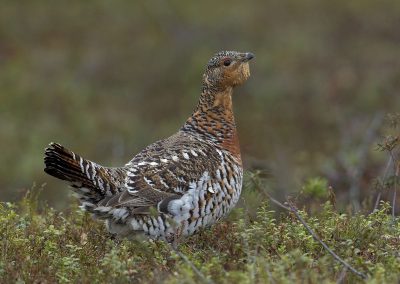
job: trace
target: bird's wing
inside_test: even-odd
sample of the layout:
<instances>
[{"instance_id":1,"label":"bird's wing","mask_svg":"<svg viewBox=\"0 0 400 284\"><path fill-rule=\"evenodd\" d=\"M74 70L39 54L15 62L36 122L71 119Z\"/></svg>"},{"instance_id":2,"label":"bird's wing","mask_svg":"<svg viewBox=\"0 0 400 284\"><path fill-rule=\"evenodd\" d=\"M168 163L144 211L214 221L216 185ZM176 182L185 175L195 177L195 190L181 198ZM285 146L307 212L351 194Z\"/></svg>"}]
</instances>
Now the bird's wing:
<instances>
[{"instance_id":1,"label":"bird's wing","mask_svg":"<svg viewBox=\"0 0 400 284\"><path fill-rule=\"evenodd\" d=\"M167 139L159 141L149 146L133 158L126 166L127 173L125 183L126 189L100 202L99 206L118 208L122 207L129 208L130 212L134 214L151 214L151 207L157 208L159 211L167 213L167 209L169 201L180 198L188 191L190 186L198 186L198 182L204 185L214 178L218 168L221 164L221 152L215 148L215 146L193 138L183 137L177 138L173 136Z\"/></svg>"}]
</instances>

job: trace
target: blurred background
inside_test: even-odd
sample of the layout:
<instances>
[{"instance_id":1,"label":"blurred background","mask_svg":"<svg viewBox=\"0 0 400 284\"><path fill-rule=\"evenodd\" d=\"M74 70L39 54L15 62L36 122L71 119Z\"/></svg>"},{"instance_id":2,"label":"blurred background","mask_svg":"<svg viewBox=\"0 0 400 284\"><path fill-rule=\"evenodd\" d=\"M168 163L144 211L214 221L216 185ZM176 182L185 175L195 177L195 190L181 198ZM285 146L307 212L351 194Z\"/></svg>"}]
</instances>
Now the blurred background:
<instances>
[{"instance_id":1,"label":"blurred background","mask_svg":"<svg viewBox=\"0 0 400 284\"><path fill-rule=\"evenodd\" d=\"M58 142L87 158L104 165L117 166L124 164L136 153L151 142L168 136L177 130L194 109L200 92L201 76L206 63L213 54L221 50L252 51L257 57L251 64L252 76L246 85L237 89L234 98L235 111L246 169L258 170L267 181L271 194L278 198L300 190L304 183L322 182L332 186L338 200L344 204L357 204L376 195L373 180L384 172L388 156L374 148L385 131L385 114L400 111L400 0L347 0L327 1L316 0L256 1L168 1L158 0L136 1L42 1L3 1L0 15L0 200L17 201L28 188L46 183L42 197L51 205L61 209L67 202L68 191L66 185L43 173L43 150L50 141Z\"/></svg>"}]
</instances>

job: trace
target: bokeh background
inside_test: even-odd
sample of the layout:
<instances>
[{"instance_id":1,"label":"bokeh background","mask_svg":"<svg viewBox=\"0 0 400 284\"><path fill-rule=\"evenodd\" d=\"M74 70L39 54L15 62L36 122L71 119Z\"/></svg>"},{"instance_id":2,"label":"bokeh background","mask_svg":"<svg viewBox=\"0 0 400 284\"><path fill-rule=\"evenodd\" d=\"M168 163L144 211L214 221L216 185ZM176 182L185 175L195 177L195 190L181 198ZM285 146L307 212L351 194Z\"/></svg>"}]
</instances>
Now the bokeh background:
<instances>
[{"instance_id":1,"label":"bokeh background","mask_svg":"<svg viewBox=\"0 0 400 284\"><path fill-rule=\"evenodd\" d=\"M200 90L201 77L205 64L214 53L221 50L252 51L257 57L251 64L252 76L246 85L235 90L234 105L246 169L259 170L266 179L272 194L279 198L297 191L312 177L326 178L343 204L356 203L375 195L372 180L383 172L388 157L374 148L385 131L385 114L400 111L400 0L347 0L327 1L316 0L254 1L168 1L156 0L134 1L2 1L0 15L0 200L11 201L19 199L26 189L46 183L42 198L55 207L65 206L68 191L65 185L43 173L43 149L51 141L58 142L90 159L105 165L116 166L124 164L137 152L150 143L169 135L179 128L195 107Z\"/></svg>"}]
</instances>

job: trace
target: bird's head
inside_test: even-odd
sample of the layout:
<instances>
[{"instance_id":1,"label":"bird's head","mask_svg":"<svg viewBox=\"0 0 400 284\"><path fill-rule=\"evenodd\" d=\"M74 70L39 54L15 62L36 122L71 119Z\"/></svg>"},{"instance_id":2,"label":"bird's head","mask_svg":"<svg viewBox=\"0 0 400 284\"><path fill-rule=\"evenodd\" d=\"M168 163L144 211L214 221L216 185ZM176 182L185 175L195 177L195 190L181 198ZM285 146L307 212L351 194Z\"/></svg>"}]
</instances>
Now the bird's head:
<instances>
[{"instance_id":1,"label":"bird's head","mask_svg":"<svg viewBox=\"0 0 400 284\"><path fill-rule=\"evenodd\" d=\"M249 62L255 56L249 52L244 53L235 51L221 51L213 56L209 61L207 65L206 70L203 76L203 90L215 91L219 92L242 84L248 79L250 75Z\"/></svg>"}]
</instances>

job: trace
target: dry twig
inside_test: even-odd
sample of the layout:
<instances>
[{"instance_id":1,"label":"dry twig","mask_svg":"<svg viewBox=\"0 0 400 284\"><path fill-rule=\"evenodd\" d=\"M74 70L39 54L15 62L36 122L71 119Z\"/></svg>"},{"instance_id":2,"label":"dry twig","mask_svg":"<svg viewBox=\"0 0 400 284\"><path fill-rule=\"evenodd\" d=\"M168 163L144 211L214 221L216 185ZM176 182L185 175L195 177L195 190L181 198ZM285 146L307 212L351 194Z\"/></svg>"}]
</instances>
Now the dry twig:
<instances>
[{"instance_id":1,"label":"dry twig","mask_svg":"<svg viewBox=\"0 0 400 284\"><path fill-rule=\"evenodd\" d=\"M360 277L366 280L367 276L367 275L357 270L340 257L327 246L317 235L305 221L301 216L296 208L291 201L287 200L286 204L290 206L286 206L271 196L260 186L258 181L257 180L253 178L253 182L255 183L257 189L269 198L273 203L286 210L293 213L306 229L313 237L313 238L321 244L328 253L334 257L334 259L341 263L342 265L355 274Z\"/></svg>"},{"instance_id":2,"label":"dry twig","mask_svg":"<svg viewBox=\"0 0 400 284\"><path fill-rule=\"evenodd\" d=\"M339 284L343 283L344 280L346 276L347 270L347 269L348 268L344 267L339 275L338 279L337 279L336 283Z\"/></svg>"},{"instance_id":3,"label":"dry twig","mask_svg":"<svg viewBox=\"0 0 400 284\"><path fill-rule=\"evenodd\" d=\"M352 170L350 166L347 170L350 174L351 179L349 193L350 199L353 204L355 211L359 211L360 207L360 195L361 183L362 177L366 169L368 160L369 151L371 146L374 142L378 136L379 130L382 125L384 118L383 112L377 112L372 120L364 137L363 142L360 146L357 153L358 161L358 166Z\"/></svg>"},{"instance_id":4,"label":"dry twig","mask_svg":"<svg viewBox=\"0 0 400 284\"><path fill-rule=\"evenodd\" d=\"M297 209L291 201L287 201L288 205L289 203L290 210L297 218L303 225L310 234L312 235L314 239L320 243L324 248L330 254L338 261L350 271L364 279L368 278L367 277L364 273L360 272L354 268L344 260L341 258L326 245L316 234L309 226L301 216L298 211Z\"/></svg>"},{"instance_id":5,"label":"dry twig","mask_svg":"<svg viewBox=\"0 0 400 284\"><path fill-rule=\"evenodd\" d=\"M187 263L199 278L200 279L201 279L203 283L211 284L215 284L214 283L211 279L207 279L203 273L199 270L197 268L187 257L176 248L174 246L170 245L170 248L183 260Z\"/></svg>"},{"instance_id":6,"label":"dry twig","mask_svg":"<svg viewBox=\"0 0 400 284\"><path fill-rule=\"evenodd\" d=\"M389 158L383 174L383 181L386 180L387 175L391 164L392 162L392 157L390 156ZM375 203L374 207L371 213L378 209L379 204L382 193L382 188L380 187Z\"/></svg>"},{"instance_id":7,"label":"dry twig","mask_svg":"<svg viewBox=\"0 0 400 284\"><path fill-rule=\"evenodd\" d=\"M394 173L394 186L393 190L392 207L392 216L393 222L395 219L395 211L397 195L397 188L398 178L400 167L400 162L398 162L395 158L393 153L391 151L390 153L393 161Z\"/></svg>"}]
</instances>

